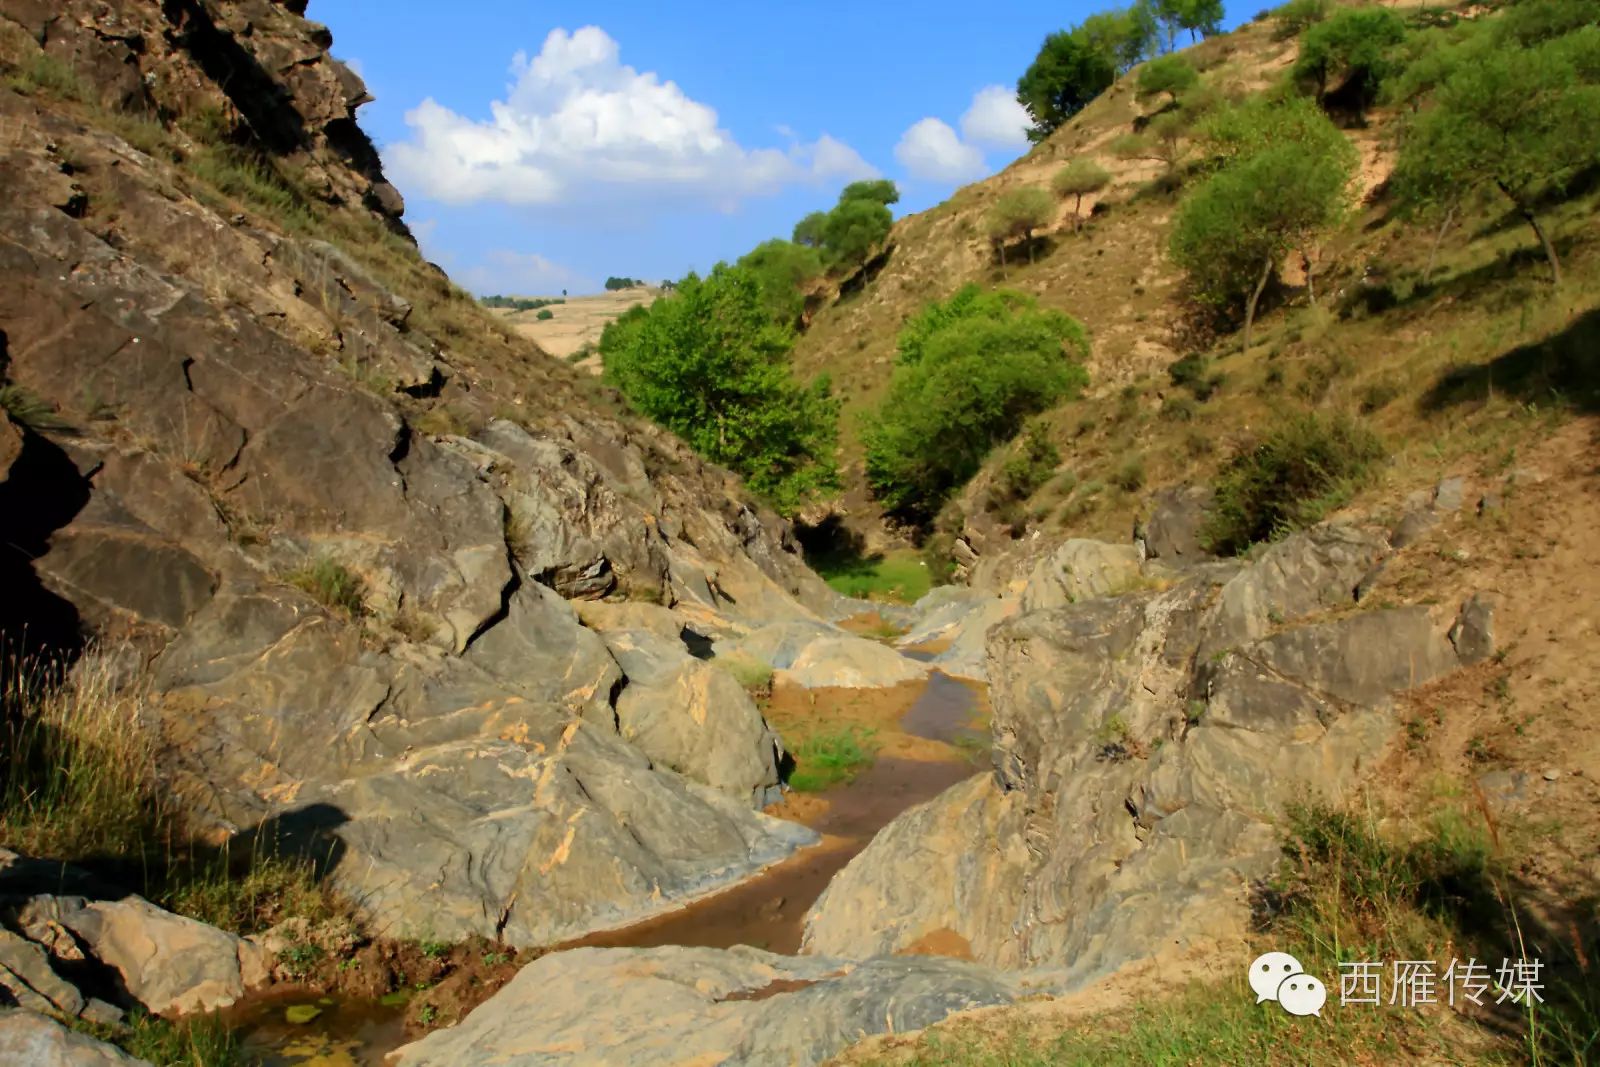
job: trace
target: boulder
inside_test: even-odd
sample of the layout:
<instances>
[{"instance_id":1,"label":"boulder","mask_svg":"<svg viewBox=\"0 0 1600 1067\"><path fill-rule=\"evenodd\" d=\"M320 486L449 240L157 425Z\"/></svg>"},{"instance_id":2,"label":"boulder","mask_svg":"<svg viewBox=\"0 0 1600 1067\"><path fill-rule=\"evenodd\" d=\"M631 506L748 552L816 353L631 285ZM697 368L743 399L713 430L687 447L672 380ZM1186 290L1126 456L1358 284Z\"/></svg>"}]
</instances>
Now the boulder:
<instances>
[{"instance_id":1,"label":"boulder","mask_svg":"<svg viewBox=\"0 0 1600 1067\"><path fill-rule=\"evenodd\" d=\"M778 796L783 748L741 683L721 667L690 656L681 640L646 631L618 631L606 634L606 643L628 678L616 701L616 719L621 736L649 756L652 762L761 808Z\"/></svg>"},{"instance_id":2,"label":"boulder","mask_svg":"<svg viewBox=\"0 0 1600 1067\"><path fill-rule=\"evenodd\" d=\"M1173 565L1191 562L1208 556L1201 543L1201 532L1215 493L1208 486L1179 486L1158 491L1152 498L1150 516L1143 524L1140 532L1147 558L1160 559Z\"/></svg>"},{"instance_id":3,"label":"boulder","mask_svg":"<svg viewBox=\"0 0 1600 1067\"><path fill-rule=\"evenodd\" d=\"M502 741L475 729L463 740L434 744L404 758L383 761L361 776L330 784L310 783L297 793L297 805L276 819L289 830L302 825L315 853L334 856L333 882L385 935L451 941L481 934L520 947L545 946L660 914L749 876L818 839L811 830L752 811L749 803L651 766L647 758L608 729L573 719L555 736L523 726L523 719L504 722Z\"/></svg>"},{"instance_id":4,"label":"boulder","mask_svg":"<svg viewBox=\"0 0 1600 1067\"><path fill-rule=\"evenodd\" d=\"M147 1061L130 1056L114 1046L69 1029L55 1020L28 1010L0 1009L0 1062L31 1067L152 1067Z\"/></svg>"},{"instance_id":5,"label":"boulder","mask_svg":"<svg viewBox=\"0 0 1600 1067\"><path fill-rule=\"evenodd\" d=\"M644 1067L686 1064L812 1065L822 1063L868 1034L922 1029L957 1011L1006 1003L1017 995L1016 983L970 964L929 957L880 959L858 964L824 957L777 955L750 948L719 949L667 947L651 949L580 949L547 955L524 968L509 984L471 1012L463 1022L402 1047L394 1054L398 1067L468 1067L491 1063L506 1067L563 1064L625 1063Z\"/></svg>"},{"instance_id":6,"label":"boulder","mask_svg":"<svg viewBox=\"0 0 1600 1067\"><path fill-rule=\"evenodd\" d=\"M1126 591L1137 586L1142 577L1140 557L1133 545L1116 545L1085 539L1070 539L1034 566L1021 595L1021 610L1025 612L1051 608Z\"/></svg>"},{"instance_id":7,"label":"boulder","mask_svg":"<svg viewBox=\"0 0 1600 1067\"><path fill-rule=\"evenodd\" d=\"M1449 639L1459 657L1464 664L1476 664L1489 658L1495 651L1494 626L1495 598L1489 594L1478 593L1469 598L1463 605L1456 621L1449 634Z\"/></svg>"},{"instance_id":8,"label":"boulder","mask_svg":"<svg viewBox=\"0 0 1600 1067\"><path fill-rule=\"evenodd\" d=\"M170 1015L217 1010L237 1002L250 987L266 981L266 965L255 946L214 927L166 911L135 895L116 900L87 901L70 897L42 898L32 905L35 917L53 920L72 932L88 954L117 972L127 993L153 1014Z\"/></svg>"},{"instance_id":9,"label":"boulder","mask_svg":"<svg viewBox=\"0 0 1600 1067\"><path fill-rule=\"evenodd\" d=\"M977 960L1004 967L1059 967L1062 986L1075 987L1132 962L1206 939L1245 934L1250 913L1244 887L1271 872L1281 853L1276 822L1286 804L1314 794L1334 804L1351 793L1397 732L1390 695L1454 670L1461 658L1425 608L1415 607L1306 619L1329 608L1352 606L1352 588L1382 550L1383 539L1350 529L1324 528L1293 536L1249 564L1219 563L1190 568L1172 586L1021 613L988 633L995 769L897 818L835 877L806 920L805 947L812 952L860 957L902 951L941 930L965 940Z\"/></svg>"},{"instance_id":10,"label":"boulder","mask_svg":"<svg viewBox=\"0 0 1600 1067\"><path fill-rule=\"evenodd\" d=\"M1018 609L1017 597L994 597L980 594L949 601L927 614L915 628L897 643L903 648L911 648L921 644L939 644L945 646L933 655L920 658L929 665L953 676L978 681L986 681L986 642L988 631L995 625L1014 614Z\"/></svg>"},{"instance_id":11,"label":"boulder","mask_svg":"<svg viewBox=\"0 0 1600 1067\"><path fill-rule=\"evenodd\" d=\"M0 982L10 995L12 1002L31 1011L56 1012L71 1016L79 1016L85 1005L85 999L78 989L57 975L51 965L49 954L43 946L0 928Z\"/></svg>"},{"instance_id":12,"label":"boulder","mask_svg":"<svg viewBox=\"0 0 1600 1067\"><path fill-rule=\"evenodd\" d=\"M927 673L927 665L908 658L889 646L864 638L845 635L830 637L821 637L806 644L790 665L778 673L788 683L807 688L841 687L846 688L880 688L923 679Z\"/></svg>"}]
</instances>

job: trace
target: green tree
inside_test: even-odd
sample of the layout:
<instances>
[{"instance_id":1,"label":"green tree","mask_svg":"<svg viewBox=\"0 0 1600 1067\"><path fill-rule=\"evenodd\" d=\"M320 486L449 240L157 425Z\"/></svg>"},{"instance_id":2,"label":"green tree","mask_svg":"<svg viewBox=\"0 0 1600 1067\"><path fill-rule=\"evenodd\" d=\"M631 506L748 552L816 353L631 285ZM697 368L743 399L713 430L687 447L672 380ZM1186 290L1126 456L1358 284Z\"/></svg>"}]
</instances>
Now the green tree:
<instances>
[{"instance_id":1,"label":"green tree","mask_svg":"<svg viewBox=\"0 0 1600 1067\"><path fill-rule=\"evenodd\" d=\"M1111 85L1117 76L1114 62L1077 31L1060 31L1047 36L1033 62L1018 82L1017 99L1034 121L1028 136L1035 142L1042 141Z\"/></svg>"},{"instance_id":2,"label":"green tree","mask_svg":"<svg viewBox=\"0 0 1600 1067\"><path fill-rule=\"evenodd\" d=\"M1141 99L1167 92L1172 102L1176 103L1181 94L1195 87L1198 83L1198 74L1187 58L1176 53L1149 60L1141 69L1137 81L1137 94Z\"/></svg>"},{"instance_id":3,"label":"green tree","mask_svg":"<svg viewBox=\"0 0 1600 1067\"><path fill-rule=\"evenodd\" d=\"M1080 391L1088 379L1082 365L1090 348L1082 324L1059 312L1039 308L1032 296L1008 290L985 292L969 284L945 302L930 305L905 325L887 398L865 425L867 480L875 496L890 513L919 524L930 521L949 494L975 474L993 447L1017 434L1029 417Z\"/></svg>"},{"instance_id":4,"label":"green tree","mask_svg":"<svg viewBox=\"0 0 1600 1067\"><path fill-rule=\"evenodd\" d=\"M795 244L819 250L824 264L828 269L853 269L862 265L890 232L894 219L888 207L899 200L898 189L892 181L877 179L851 183L842 191L834 208L827 212L811 212L797 224L792 235Z\"/></svg>"},{"instance_id":5,"label":"green tree","mask_svg":"<svg viewBox=\"0 0 1600 1067\"><path fill-rule=\"evenodd\" d=\"M1243 348L1248 351L1258 301L1279 260L1292 249L1306 250L1321 232L1338 222L1347 208L1357 159L1355 149L1310 101L1298 98L1276 103L1248 105L1210 125L1212 134L1226 133L1221 167L1179 206L1170 241L1170 254L1185 272L1197 297L1226 309L1244 301Z\"/></svg>"},{"instance_id":6,"label":"green tree","mask_svg":"<svg viewBox=\"0 0 1600 1067\"><path fill-rule=\"evenodd\" d=\"M1059 197L1073 199L1073 223L1075 232L1080 231L1082 222L1081 204L1084 196L1100 192L1110 184L1111 174L1088 157L1080 157L1060 169L1052 180L1052 188Z\"/></svg>"},{"instance_id":7,"label":"green tree","mask_svg":"<svg viewBox=\"0 0 1600 1067\"><path fill-rule=\"evenodd\" d=\"M814 248L822 248L827 221L827 212L817 211L808 214L797 223L791 236L794 243Z\"/></svg>"},{"instance_id":8,"label":"green tree","mask_svg":"<svg viewBox=\"0 0 1600 1067\"><path fill-rule=\"evenodd\" d=\"M1279 35L1285 37L1293 37L1326 18L1332 5L1330 0L1289 0L1272 12L1280 27Z\"/></svg>"},{"instance_id":9,"label":"green tree","mask_svg":"<svg viewBox=\"0 0 1600 1067\"><path fill-rule=\"evenodd\" d=\"M773 239L762 243L739 260L736 265L750 273L760 288L763 300L775 322L787 325L794 325L801 315L805 301L804 285L823 275L823 265L820 253L815 248L779 239Z\"/></svg>"},{"instance_id":10,"label":"green tree","mask_svg":"<svg viewBox=\"0 0 1600 1067\"><path fill-rule=\"evenodd\" d=\"M1056 208L1051 196L1040 188L1030 186L1012 190L1002 194L991 209L987 219L987 230L998 251L1002 270L1005 266L1005 252L1007 245L1018 240L1026 241L1030 265L1034 260L1033 236L1036 231L1046 227L1053 221Z\"/></svg>"},{"instance_id":11,"label":"green tree","mask_svg":"<svg viewBox=\"0 0 1600 1067\"><path fill-rule=\"evenodd\" d=\"M1129 7L1099 12L1087 17L1076 31L1094 49L1109 61L1116 74L1125 73L1151 54L1157 47L1158 35L1155 8L1142 0Z\"/></svg>"},{"instance_id":12,"label":"green tree","mask_svg":"<svg viewBox=\"0 0 1600 1067\"><path fill-rule=\"evenodd\" d=\"M898 189L894 182L886 179L872 179L851 183L842 190L839 197L840 204L856 200L864 200L888 206L897 203L899 199Z\"/></svg>"},{"instance_id":13,"label":"green tree","mask_svg":"<svg viewBox=\"0 0 1600 1067\"><path fill-rule=\"evenodd\" d=\"M1406 129L1392 184L1401 203L1410 208L1451 203L1465 191L1489 185L1500 191L1529 225L1544 252L1556 284L1562 280L1559 257L1535 210L1542 194L1560 190L1575 175L1600 163L1600 27L1589 26L1531 47L1465 47Z\"/></svg>"},{"instance_id":14,"label":"green tree","mask_svg":"<svg viewBox=\"0 0 1600 1067\"><path fill-rule=\"evenodd\" d=\"M606 375L643 414L678 434L700 454L741 474L751 489L787 515L838 484L836 463L837 406L824 379L804 388L794 380L789 356L793 332L773 321L757 279L747 270L719 265L707 276L687 275L673 294L628 312L607 327L599 344Z\"/></svg>"},{"instance_id":15,"label":"green tree","mask_svg":"<svg viewBox=\"0 0 1600 1067\"><path fill-rule=\"evenodd\" d=\"M1188 127L1182 112L1165 112L1152 119L1143 133L1124 135L1114 140L1109 147L1113 153L1124 159L1146 159L1164 163L1165 176L1170 182L1185 154L1184 137Z\"/></svg>"},{"instance_id":16,"label":"green tree","mask_svg":"<svg viewBox=\"0 0 1600 1067\"><path fill-rule=\"evenodd\" d=\"M1332 86L1348 92L1359 111L1363 112L1376 100L1383 81L1397 70L1397 50L1407 36L1406 24L1400 15L1385 7L1343 8L1330 18L1314 25L1306 31L1291 75L1300 86L1313 92L1319 104L1323 102Z\"/></svg>"},{"instance_id":17,"label":"green tree","mask_svg":"<svg viewBox=\"0 0 1600 1067\"><path fill-rule=\"evenodd\" d=\"M1176 0L1177 23L1179 27L1190 32L1192 42L1200 35L1211 36L1220 30L1224 15L1223 0Z\"/></svg>"}]
</instances>

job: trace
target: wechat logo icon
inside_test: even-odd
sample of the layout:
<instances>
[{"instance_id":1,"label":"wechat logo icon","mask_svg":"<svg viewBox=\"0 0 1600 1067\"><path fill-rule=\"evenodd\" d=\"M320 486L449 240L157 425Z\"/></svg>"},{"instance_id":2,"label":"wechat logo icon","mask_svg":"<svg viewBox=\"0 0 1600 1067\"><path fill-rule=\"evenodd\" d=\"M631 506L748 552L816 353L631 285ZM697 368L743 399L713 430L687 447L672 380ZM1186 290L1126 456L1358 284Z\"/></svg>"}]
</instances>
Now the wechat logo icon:
<instances>
[{"instance_id":1,"label":"wechat logo icon","mask_svg":"<svg viewBox=\"0 0 1600 1067\"><path fill-rule=\"evenodd\" d=\"M1319 1017L1327 998L1326 986L1318 979L1305 973L1300 962L1289 953L1268 952L1259 956L1251 963L1248 976L1251 989L1255 992L1258 1004L1270 1000L1277 1001L1287 1013L1298 1016L1315 1015Z\"/></svg>"}]
</instances>

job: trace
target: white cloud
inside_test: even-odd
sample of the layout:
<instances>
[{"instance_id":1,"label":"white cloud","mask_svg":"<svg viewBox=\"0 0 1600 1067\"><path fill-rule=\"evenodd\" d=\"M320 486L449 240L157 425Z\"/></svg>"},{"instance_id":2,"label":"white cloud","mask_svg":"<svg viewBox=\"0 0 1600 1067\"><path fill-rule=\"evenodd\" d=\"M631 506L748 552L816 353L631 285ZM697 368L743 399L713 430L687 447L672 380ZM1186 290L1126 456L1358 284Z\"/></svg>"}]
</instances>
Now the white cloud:
<instances>
[{"instance_id":1,"label":"white cloud","mask_svg":"<svg viewBox=\"0 0 1600 1067\"><path fill-rule=\"evenodd\" d=\"M963 143L953 128L939 118L927 117L918 121L906 130L894 149L894 156L914 179L943 182L958 182L981 177L987 170L982 152L974 146Z\"/></svg>"},{"instance_id":2,"label":"white cloud","mask_svg":"<svg viewBox=\"0 0 1600 1067\"><path fill-rule=\"evenodd\" d=\"M791 183L852 180L878 173L852 148L826 135L808 144L792 138L785 148L744 148L719 124L716 110L687 96L674 82L620 63L618 43L598 27L551 31L537 56L515 55L507 98L490 104L491 119L475 122L428 98L405 116L412 135L385 151L386 167L400 183L446 203L496 201L520 205L604 204L678 196L705 200L730 209L745 197L772 193Z\"/></svg>"},{"instance_id":3,"label":"white cloud","mask_svg":"<svg viewBox=\"0 0 1600 1067\"><path fill-rule=\"evenodd\" d=\"M596 288L592 280L566 267L535 253L521 253L498 249L487 254L484 262L459 271L458 280L470 290L481 295L503 295L532 296L551 295L565 289L588 290Z\"/></svg>"},{"instance_id":4,"label":"white cloud","mask_svg":"<svg viewBox=\"0 0 1600 1067\"><path fill-rule=\"evenodd\" d=\"M1028 143L1026 131L1032 124L1029 115L1017 100L1014 92L1000 85L991 85L979 90L975 95L970 106L960 119L960 126L963 137L967 142L991 147L1015 149L1025 147Z\"/></svg>"}]
</instances>

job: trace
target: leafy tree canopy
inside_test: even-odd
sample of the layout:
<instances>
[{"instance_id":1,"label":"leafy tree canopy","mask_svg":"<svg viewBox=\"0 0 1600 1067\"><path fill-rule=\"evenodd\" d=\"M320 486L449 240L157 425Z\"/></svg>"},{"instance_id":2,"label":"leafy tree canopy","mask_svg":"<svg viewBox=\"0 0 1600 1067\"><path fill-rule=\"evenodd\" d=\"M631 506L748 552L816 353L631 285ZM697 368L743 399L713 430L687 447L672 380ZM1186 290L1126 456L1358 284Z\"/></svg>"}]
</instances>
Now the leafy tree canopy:
<instances>
[{"instance_id":1,"label":"leafy tree canopy","mask_svg":"<svg viewBox=\"0 0 1600 1067\"><path fill-rule=\"evenodd\" d=\"M606 376L644 414L679 435L700 454L741 474L751 489L788 515L821 493L838 488L836 462L837 406L824 379L807 388L794 381L789 356L793 332L773 321L759 281L749 270L719 265L704 279L692 273L680 281L674 294L628 312L607 327L599 344Z\"/></svg>"},{"instance_id":2,"label":"leafy tree canopy","mask_svg":"<svg viewBox=\"0 0 1600 1067\"><path fill-rule=\"evenodd\" d=\"M1560 262L1534 210L1543 194L1558 190L1581 171L1600 164L1600 26L1589 25L1525 48L1496 42L1490 47L1470 38L1442 58L1430 72L1437 84L1408 125L1392 183L1399 201L1414 210L1449 203L1471 189L1488 186L1499 190L1521 213L1540 242L1556 280L1560 280Z\"/></svg>"},{"instance_id":3,"label":"leafy tree canopy","mask_svg":"<svg viewBox=\"0 0 1600 1067\"><path fill-rule=\"evenodd\" d=\"M775 322L792 325L799 317L805 304L803 286L822 275L824 270L821 256L816 248L779 239L772 239L759 245L739 260L736 265L750 273L760 288L763 300Z\"/></svg>"},{"instance_id":4,"label":"leafy tree canopy","mask_svg":"<svg viewBox=\"0 0 1600 1067\"><path fill-rule=\"evenodd\" d=\"M1087 334L1077 321L1057 311L1040 309L1032 296L1009 290L984 291L969 284L945 302L931 304L905 325L887 399L865 426L867 478L872 491L890 512L915 523L927 523L954 490L970 478L996 445L1016 435L1030 416L1081 390L1088 380L1082 365L1089 349Z\"/></svg>"},{"instance_id":5,"label":"leafy tree canopy","mask_svg":"<svg viewBox=\"0 0 1600 1067\"><path fill-rule=\"evenodd\" d=\"M1061 31L1047 36L1033 62L1018 82L1017 97L1034 122L1028 133L1031 140L1041 141L1087 105L1114 82L1116 74L1115 62L1078 31Z\"/></svg>"},{"instance_id":6,"label":"leafy tree canopy","mask_svg":"<svg viewBox=\"0 0 1600 1067\"><path fill-rule=\"evenodd\" d=\"M1299 97L1278 101L1254 101L1215 116L1207 130L1222 166L1180 204L1170 239L1170 254L1185 272L1197 297L1223 309L1244 301L1244 344L1248 348L1256 304L1274 267L1290 249L1304 249L1319 233L1335 224L1346 210L1357 158L1355 149L1311 101Z\"/></svg>"},{"instance_id":7,"label":"leafy tree canopy","mask_svg":"<svg viewBox=\"0 0 1600 1067\"><path fill-rule=\"evenodd\" d=\"M1376 99L1382 82L1397 70L1397 50L1407 36L1406 24L1399 14L1385 7L1342 8L1334 16L1312 26L1305 32L1291 76L1303 87L1314 92L1319 101L1333 88L1348 87L1356 106L1363 110Z\"/></svg>"},{"instance_id":8,"label":"leafy tree canopy","mask_svg":"<svg viewBox=\"0 0 1600 1067\"><path fill-rule=\"evenodd\" d=\"M1175 102L1180 95L1198 84L1198 74L1187 58L1177 53L1152 59L1141 68L1137 82L1137 93L1141 98L1166 93Z\"/></svg>"}]
</instances>

